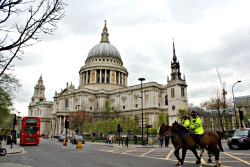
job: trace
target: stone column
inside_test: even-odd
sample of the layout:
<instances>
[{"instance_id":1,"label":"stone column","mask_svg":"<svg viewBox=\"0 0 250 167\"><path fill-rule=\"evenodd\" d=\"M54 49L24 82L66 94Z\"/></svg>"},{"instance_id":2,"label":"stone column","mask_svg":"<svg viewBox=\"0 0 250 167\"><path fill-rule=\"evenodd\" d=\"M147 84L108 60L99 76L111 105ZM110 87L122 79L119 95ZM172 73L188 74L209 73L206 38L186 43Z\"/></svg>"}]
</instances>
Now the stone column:
<instances>
[{"instance_id":1,"label":"stone column","mask_svg":"<svg viewBox=\"0 0 250 167\"><path fill-rule=\"evenodd\" d=\"M121 81L122 83L120 84L124 85L124 82L123 73L121 73Z\"/></svg>"},{"instance_id":2,"label":"stone column","mask_svg":"<svg viewBox=\"0 0 250 167\"><path fill-rule=\"evenodd\" d=\"M61 122L61 116L59 114L59 127L58 131L59 129L59 134L61 134L61 124L62 120Z\"/></svg>"},{"instance_id":3,"label":"stone column","mask_svg":"<svg viewBox=\"0 0 250 167\"><path fill-rule=\"evenodd\" d=\"M83 84L87 83L86 82L86 72L84 70L83 75Z\"/></svg>"},{"instance_id":4,"label":"stone column","mask_svg":"<svg viewBox=\"0 0 250 167\"><path fill-rule=\"evenodd\" d=\"M65 125L61 128L63 128L63 134L66 134L66 130L65 127L64 129ZM66 116L63 116L63 123L65 123Z\"/></svg>"},{"instance_id":5,"label":"stone column","mask_svg":"<svg viewBox=\"0 0 250 167\"><path fill-rule=\"evenodd\" d=\"M118 84L120 84L120 72L118 72Z\"/></svg>"},{"instance_id":6,"label":"stone column","mask_svg":"<svg viewBox=\"0 0 250 167\"><path fill-rule=\"evenodd\" d=\"M104 83L107 83L106 76L107 78L107 70L105 68L105 74Z\"/></svg>"},{"instance_id":7,"label":"stone column","mask_svg":"<svg viewBox=\"0 0 250 167\"><path fill-rule=\"evenodd\" d=\"M100 68L100 78L99 83L102 83L102 70Z\"/></svg>"},{"instance_id":8,"label":"stone column","mask_svg":"<svg viewBox=\"0 0 250 167\"><path fill-rule=\"evenodd\" d=\"M88 85L89 81L88 80L89 76L89 72L87 70L86 72L86 82Z\"/></svg>"}]
</instances>

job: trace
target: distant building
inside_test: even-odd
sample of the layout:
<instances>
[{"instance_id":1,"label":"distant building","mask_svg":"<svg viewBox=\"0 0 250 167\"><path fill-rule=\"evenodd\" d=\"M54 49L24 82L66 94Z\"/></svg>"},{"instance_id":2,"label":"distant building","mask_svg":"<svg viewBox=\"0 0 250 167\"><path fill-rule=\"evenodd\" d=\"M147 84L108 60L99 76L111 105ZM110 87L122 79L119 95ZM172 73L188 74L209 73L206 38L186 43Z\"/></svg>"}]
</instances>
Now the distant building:
<instances>
[{"instance_id":1,"label":"distant building","mask_svg":"<svg viewBox=\"0 0 250 167\"><path fill-rule=\"evenodd\" d=\"M47 114L43 114L44 120L48 120L48 124L51 123L51 130L52 134L58 134L65 133L64 123L67 116L73 112L85 111L89 113L93 116L93 121L99 121L103 119L98 116L102 111L106 100L109 100L112 107L118 111L119 117L128 116L133 116L135 120L142 121L141 98L141 84L139 80L137 85L129 86L127 84L129 71L123 66L123 62L119 52L109 41L109 34L105 21L100 43L94 46L89 52L84 64L79 71L79 87L77 88L71 83L67 83L65 88L59 92L55 92L52 110L52 102L46 102L44 97L42 95L45 88L39 83L35 88L35 93L32 98L32 102L29 107L29 114L38 115L42 115L44 111L50 115L50 122ZM171 64L171 71L170 78L166 76L167 80L165 84L160 84L156 82L147 82L146 74L140 77L145 77L146 81L142 83L143 97L143 107L144 117L143 122L147 119L149 124L153 125L160 113L166 113L169 117L169 123L171 124L177 119L178 109L188 109L187 86L185 76L181 77L180 65L175 52L175 46L173 42L173 54ZM46 130L47 126L44 127Z\"/></svg>"},{"instance_id":2,"label":"distant building","mask_svg":"<svg viewBox=\"0 0 250 167\"><path fill-rule=\"evenodd\" d=\"M235 97L235 101L236 107L239 106L250 106L250 95L246 95L248 96L243 96Z\"/></svg>"},{"instance_id":3,"label":"distant building","mask_svg":"<svg viewBox=\"0 0 250 167\"><path fill-rule=\"evenodd\" d=\"M29 104L28 109L28 116L39 116L41 121L40 130L40 134L45 134L49 132L51 132L51 115L53 107L53 102L49 101L46 101L45 94L45 87L43 83L42 75L41 75L38 81L38 82L34 88L34 93Z\"/></svg>"}]
</instances>

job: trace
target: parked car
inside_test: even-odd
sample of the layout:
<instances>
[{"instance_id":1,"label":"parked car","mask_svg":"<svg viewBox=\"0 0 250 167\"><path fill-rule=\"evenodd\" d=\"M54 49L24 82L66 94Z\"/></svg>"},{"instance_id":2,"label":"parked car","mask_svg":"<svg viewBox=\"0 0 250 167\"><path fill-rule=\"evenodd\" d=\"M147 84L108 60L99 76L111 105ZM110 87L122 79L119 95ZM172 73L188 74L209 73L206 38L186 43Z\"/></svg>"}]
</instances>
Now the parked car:
<instances>
[{"instance_id":1,"label":"parked car","mask_svg":"<svg viewBox=\"0 0 250 167\"><path fill-rule=\"evenodd\" d=\"M63 142L65 137L65 135L59 135L58 137L58 141L61 142Z\"/></svg>"},{"instance_id":2,"label":"parked car","mask_svg":"<svg viewBox=\"0 0 250 167\"><path fill-rule=\"evenodd\" d=\"M234 149L235 147L242 148L250 148L250 128L242 128L235 130L235 131L233 135L231 139L230 137L227 142L228 146L230 149Z\"/></svg>"},{"instance_id":3,"label":"parked car","mask_svg":"<svg viewBox=\"0 0 250 167\"><path fill-rule=\"evenodd\" d=\"M43 138L45 139L49 139L49 135L44 135Z\"/></svg>"},{"instance_id":4,"label":"parked car","mask_svg":"<svg viewBox=\"0 0 250 167\"><path fill-rule=\"evenodd\" d=\"M85 142L85 141L82 135L75 135L75 136L71 138L71 143L73 144L77 144L77 143L79 139L82 143L83 145Z\"/></svg>"}]
</instances>

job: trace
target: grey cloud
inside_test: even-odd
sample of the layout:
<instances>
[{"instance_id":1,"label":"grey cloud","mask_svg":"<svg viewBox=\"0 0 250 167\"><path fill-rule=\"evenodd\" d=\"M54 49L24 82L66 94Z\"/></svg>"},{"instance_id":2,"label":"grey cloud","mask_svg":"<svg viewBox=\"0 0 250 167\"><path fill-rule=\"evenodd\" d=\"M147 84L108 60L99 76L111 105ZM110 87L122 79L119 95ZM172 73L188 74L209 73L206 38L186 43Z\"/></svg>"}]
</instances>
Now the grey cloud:
<instances>
[{"instance_id":1,"label":"grey cloud","mask_svg":"<svg viewBox=\"0 0 250 167\"><path fill-rule=\"evenodd\" d=\"M22 67L33 66L37 66L38 63L42 61L43 57L42 55L38 55L40 54L38 53L35 54L27 51L26 50L22 56L22 60L18 59L14 59L12 63L13 64L15 64L15 67ZM34 46L29 46L32 47Z\"/></svg>"},{"instance_id":2,"label":"grey cloud","mask_svg":"<svg viewBox=\"0 0 250 167\"><path fill-rule=\"evenodd\" d=\"M226 4L225 1L212 0L206 1L195 0L189 1L183 0L175 1L169 0L167 1L166 2L167 7L168 6L171 11L172 16L171 14L172 21L185 23L189 24L193 22L196 22L202 19L207 13L206 13L208 9L215 8L213 7L224 9L222 8L231 2L229 1L228 0Z\"/></svg>"}]
</instances>

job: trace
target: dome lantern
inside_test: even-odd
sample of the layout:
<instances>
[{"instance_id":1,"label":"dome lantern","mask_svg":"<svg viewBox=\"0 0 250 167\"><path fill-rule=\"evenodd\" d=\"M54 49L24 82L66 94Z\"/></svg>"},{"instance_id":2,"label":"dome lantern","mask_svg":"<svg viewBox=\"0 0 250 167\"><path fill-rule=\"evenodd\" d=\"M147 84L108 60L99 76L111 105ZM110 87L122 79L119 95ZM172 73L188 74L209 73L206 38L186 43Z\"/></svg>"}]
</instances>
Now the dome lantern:
<instances>
[{"instance_id":1,"label":"dome lantern","mask_svg":"<svg viewBox=\"0 0 250 167\"><path fill-rule=\"evenodd\" d=\"M122 60L119 51L118 52L117 48L110 44L109 39L109 35L108 30L106 24L107 21L105 20L103 31L101 35L101 39L100 43L94 46L89 52L86 60L85 63L90 59L95 58L106 57L115 58L122 62Z\"/></svg>"}]
</instances>

